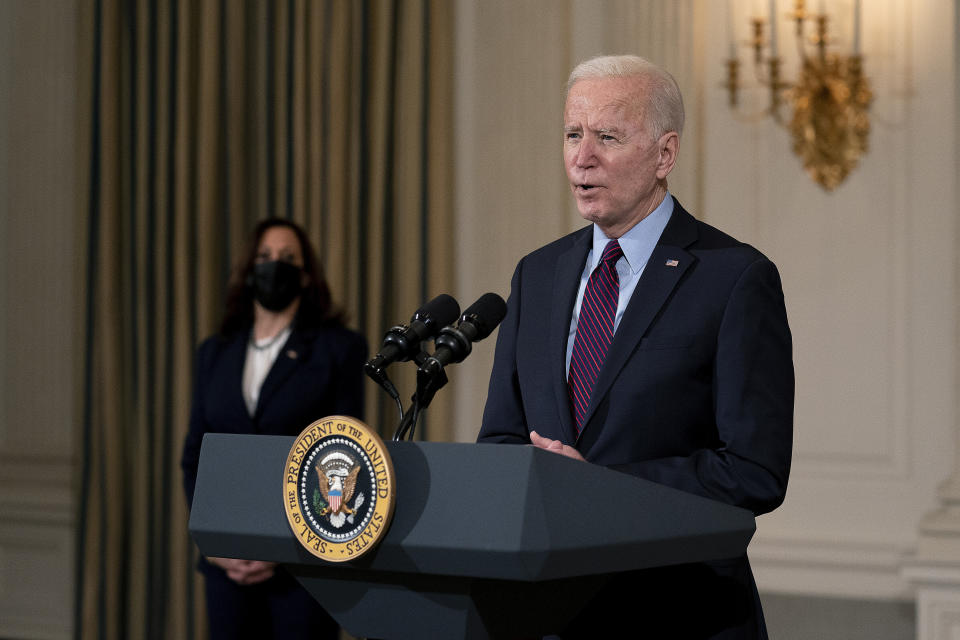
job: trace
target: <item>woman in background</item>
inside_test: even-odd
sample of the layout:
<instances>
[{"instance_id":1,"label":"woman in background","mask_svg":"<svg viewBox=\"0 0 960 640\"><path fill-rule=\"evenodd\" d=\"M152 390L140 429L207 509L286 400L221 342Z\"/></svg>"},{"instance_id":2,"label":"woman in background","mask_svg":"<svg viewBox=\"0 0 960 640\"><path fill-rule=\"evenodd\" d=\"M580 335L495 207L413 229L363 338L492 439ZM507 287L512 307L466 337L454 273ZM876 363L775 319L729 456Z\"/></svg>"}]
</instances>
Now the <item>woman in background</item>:
<instances>
[{"instance_id":1,"label":"woman in background","mask_svg":"<svg viewBox=\"0 0 960 640\"><path fill-rule=\"evenodd\" d=\"M334 306L320 266L303 230L289 220L267 219L254 228L249 249L234 272L228 290L225 314L218 334L205 340L198 350L190 424L181 461L188 504L192 506L202 436L208 432L296 435L315 420L332 414L362 418L363 396L363 365L368 355L364 337L344 327L341 313ZM204 574L211 639L265 638L292 639L298 638L335 639L339 632L335 622L290 575L271 562L210 557L200 559L199 570Z\"/></svg>"}]
</instances>

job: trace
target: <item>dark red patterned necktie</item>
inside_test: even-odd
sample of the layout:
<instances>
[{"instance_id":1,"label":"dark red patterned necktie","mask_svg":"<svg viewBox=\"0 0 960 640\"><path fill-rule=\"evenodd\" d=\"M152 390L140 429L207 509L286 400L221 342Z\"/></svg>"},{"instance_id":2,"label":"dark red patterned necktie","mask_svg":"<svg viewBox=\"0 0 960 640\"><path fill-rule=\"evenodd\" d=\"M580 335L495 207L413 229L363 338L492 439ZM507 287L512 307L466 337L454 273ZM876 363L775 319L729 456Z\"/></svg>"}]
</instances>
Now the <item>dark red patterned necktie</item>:
<instances>
[{"instance_id":1,"label":"dark red patterned necktie","mask_svg":"<svg viewBox=\"0 0 960 640\"><path fill-rule=\"evenodd\" d=\"M615 266L623 252L617 240L611 240L605 247L601 260L589 278L582 300L569 370L568 385L576 428L578 433L583 429L583 422L600 369L613 338L615 313L617 309L619 289L619 278Z\"/></svg>"}]
</instances>

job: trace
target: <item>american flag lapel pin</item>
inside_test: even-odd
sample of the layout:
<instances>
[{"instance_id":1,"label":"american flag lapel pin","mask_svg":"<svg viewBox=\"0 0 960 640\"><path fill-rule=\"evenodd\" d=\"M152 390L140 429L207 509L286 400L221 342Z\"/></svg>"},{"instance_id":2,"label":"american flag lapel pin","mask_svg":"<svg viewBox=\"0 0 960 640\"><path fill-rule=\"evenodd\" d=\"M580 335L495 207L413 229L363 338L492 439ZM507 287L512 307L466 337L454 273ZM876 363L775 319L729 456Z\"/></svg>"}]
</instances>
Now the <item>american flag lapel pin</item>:
<instances>
[{"instance_id":1,"label":"american flag lapel pin","mask_svg":"<svg viewBox=\"0 0 960 640\"><path fill-rule=\"evenodd\" d=\"M665 264L666 266L671 267L678 267L679 263L678 260L674 259L668 259Z\"/></svg>"},{"instance_id":2,"label":"american flag lapel pin","mask_svg":"<svg viewBox=\"0 0 960 640\"><path fill-rule=\"evenodd\" d=\"M297 359L298 355L298 354L295 350L291 349L286 352L287 357L291 359Z\"/></svg>"}]
</instances>

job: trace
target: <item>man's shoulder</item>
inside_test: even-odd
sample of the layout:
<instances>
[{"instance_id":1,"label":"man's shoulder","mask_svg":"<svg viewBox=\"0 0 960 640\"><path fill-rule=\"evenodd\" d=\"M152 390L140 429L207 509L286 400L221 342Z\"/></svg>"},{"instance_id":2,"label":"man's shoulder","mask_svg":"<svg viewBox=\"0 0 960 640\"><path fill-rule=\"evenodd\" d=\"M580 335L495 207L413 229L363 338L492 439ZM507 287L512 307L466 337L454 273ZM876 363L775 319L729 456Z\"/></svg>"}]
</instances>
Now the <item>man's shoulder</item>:
<instances>
[{"instance_id":1,"label":"man's shoulder","mask_svg":"<svg viewBox=\"0 0 960 640\"><path fill-rule=\"evenodd\" d=\"M696 220L698 231L698 238L697 247L703 249L733 249L748 252L753 251L757 251L754 247L710 224L700 220Z\"/></svg>"},{"instance_id":2,"label":"man's shoulder","mask_svg":"<svg viewBox=\"0 0 960 640\"><path fill-rule=\"evenodd\" d=\"M690 226L695 229L695 239L687 249L703 258L744 261L750 262L760 259L766 259L765 255L755 247L731 235L712 225L697 218L679 206L673 214L682 218L679 222Z\"/></svg>"}]
</instances>

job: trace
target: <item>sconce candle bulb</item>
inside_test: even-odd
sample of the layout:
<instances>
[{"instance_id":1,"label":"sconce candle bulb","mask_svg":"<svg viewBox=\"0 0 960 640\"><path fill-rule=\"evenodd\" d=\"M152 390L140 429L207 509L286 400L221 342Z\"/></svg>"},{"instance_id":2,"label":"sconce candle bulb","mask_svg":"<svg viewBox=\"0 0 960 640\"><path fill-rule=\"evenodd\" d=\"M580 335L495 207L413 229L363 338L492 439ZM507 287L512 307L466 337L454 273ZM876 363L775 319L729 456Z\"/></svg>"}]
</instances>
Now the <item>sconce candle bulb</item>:
<instances>
[{"instance_id":1,"label":"sconce candle bulb","mask_svg":"<svg viewBox=\"0 0 960 640\"><path fill-rule=\"evenodd\" d=\"M854 5L853 36L853 49L854 55L860 55L860 42L861 20L861 0L855 0Z\"/></svg>"}]
</instances>

